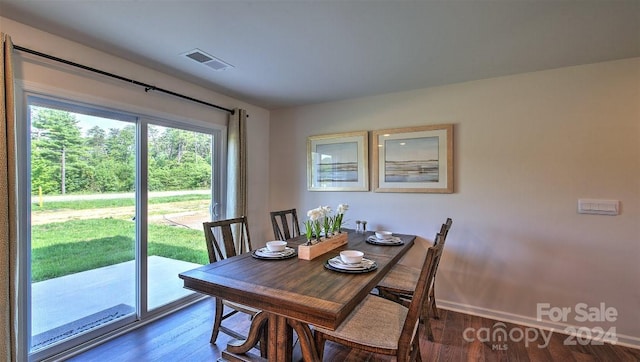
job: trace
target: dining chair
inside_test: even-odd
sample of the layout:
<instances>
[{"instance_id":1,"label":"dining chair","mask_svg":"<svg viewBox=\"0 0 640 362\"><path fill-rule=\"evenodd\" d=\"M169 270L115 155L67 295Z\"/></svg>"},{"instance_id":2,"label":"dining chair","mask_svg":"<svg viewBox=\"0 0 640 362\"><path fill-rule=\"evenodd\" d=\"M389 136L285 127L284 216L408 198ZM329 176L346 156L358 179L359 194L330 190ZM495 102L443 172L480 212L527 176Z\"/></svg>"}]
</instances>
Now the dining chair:
<instances>
[{"instance_id":1,"label":"dining chair","mask_svg":"<svg viewBox=\"0 0 640 362\"><path fill-rule=\"evenodd\" d=\"M246 217L242 216L237 218L203 223L209 259L210 264L233 256L252 251L250 236ZM216 305L213 330L211 336L210 343L214 344L220 331L237 339L246 339L246 337L235 331L222 325L222 321L240 312L247 314L252 318L259 310L237 303L225 300L215 297ZM228 313L224 313L225 306L231 309ZM222 240L220 242L216 237L216 232Z\"/></svg>"},{"instance_id":2,"label":"dining chair","mask_svg":"<svg viewBox=\"0 0 640 362\"><path fill-rule=\"evenodd\" d=\"M324 345L327 340L335 342L351 348L355 348L374 353L395 356L397 361L421 361L421 356L419 343L420 317L423 304L428 296L428 290L434 279L436 260L441 250L431 246L427 252L418 281L413 292L413 297L408 307L372 294L367 295L364 299L344 321L334 331L315 326L314 337L316 349L321 361L323 357Z\"/></svg>"},{"instance_id":3,"label":"dining chair","mask_svg":"<svg viewBox=\"0 0 640 362\"><path fill-rule=\"evenodd\" d=\"M300 229L296 209L292 209L278 211L274 211L270 212L272 225L275 239L280 240L286 240L300 235Z\"/></svg>"},{"instance_id":4,"label":"dining chair","mask_svg":"<svg viewBox=\"0 0 640 362\"><path fill-rule=\"evenodd\" d=\"M430 316L435 319L439 319L439 315L436 304L435 293L435 287L436 279L434 274L434 279L433 284L430 290L428 299L429 301L429 307L428 307L431 312ZM442 244L442 248L444 248L444 244L449 232L452 225L452 219L448 217L441 230L443 234L441 242ZM435 268L437 272L439 266L440 258L438 258L437 263Z\"/></svg>"},{"instance_id":5,"label":"dining chair","mask_svg":"<svg viewBox=\"0 0 640 362\"><path fill-rule=\"evenodd\" d=\"M420 268L400 264L396 264L391 270L380 282L376 287L380 296L406 306L410 303L416 283L421 272ZM435 275L434 280L430 287L428 296L423 307L420 320L424 323L429 341L433 341L433 335L429 320L431 317L439 319L435 298ZM438 268L442 251L447 237L452 224L452 219L448 218L444 224L442 224L440 231L436 236L433 246L441 250L436 262L435 270L435 274Z\"/></svg>"}]
</instances>

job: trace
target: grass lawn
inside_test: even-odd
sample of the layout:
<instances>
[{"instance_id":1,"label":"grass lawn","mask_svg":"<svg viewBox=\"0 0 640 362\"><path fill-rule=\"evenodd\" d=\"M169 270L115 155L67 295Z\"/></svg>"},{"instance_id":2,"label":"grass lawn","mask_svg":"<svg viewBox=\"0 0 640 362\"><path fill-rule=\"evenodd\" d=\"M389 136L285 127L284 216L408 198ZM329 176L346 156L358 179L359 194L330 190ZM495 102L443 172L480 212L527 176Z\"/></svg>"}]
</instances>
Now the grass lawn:
<instances>
[{"instance_id":1,"label":"grass lawn","mask_svg":"<svg viewBox=\"0 0 640 362\"><path fill-rule=\"evenodd\" d=\"M75 220L71 221L32 226L32 282L36 282L96 268L133 260L135 251L135 225L132 221L105 218L99 219ZM203 231L171 226L150 224L148 232L149 247L148 256L154 255L202 264L209 263ZM92 200L93 209L96 201L112 201L110 200ZM180 201L185 201L182 195Z\"/></svg>"}]
</instances>

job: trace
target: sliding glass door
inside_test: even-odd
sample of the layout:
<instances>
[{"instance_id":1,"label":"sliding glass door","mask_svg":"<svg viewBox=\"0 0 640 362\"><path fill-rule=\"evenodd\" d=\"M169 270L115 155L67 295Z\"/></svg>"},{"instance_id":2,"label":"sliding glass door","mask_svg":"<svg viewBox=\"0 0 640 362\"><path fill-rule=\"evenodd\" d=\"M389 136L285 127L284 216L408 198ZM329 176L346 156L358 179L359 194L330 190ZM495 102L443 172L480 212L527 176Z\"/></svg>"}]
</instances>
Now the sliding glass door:
<instances>
[{"instance_id":1,"label":"sliding glass door","mask_svg":"<svg viewBox=\"0 0 640 362\"><path fill-rule=\"evenodd\" d=\"M32 95L27 98L28 138L25 143L29 155L26 173L31 195L26 208L29 212L25 221L29 226L23 259L28 265L24 279L29 283L24 293L26 312L21 320L25 321L29 343L28 352L33 359L44 358L97 338L118 328L151 318L197 296L183 288L177 274L208 262L201 222L212 219L220 195L218 178L220 130L156 119L130 113Z\"/></svg>"},{"instance_id":2,"label":"sliding glass door","mask_svg":"<svg viewBox=\"0 0 640 362\"><path fill-rule=\"evenodd\" d=\"M147 134L148 154L148 241L148 306L150 310L163 306L191 293L182 287L182 280L175 276L181 272L192 269L208 262L207 252L202 223L211 219L212 201L212 160L213 138L211 134L172 127L156 125L149 125Z\"/></svg>"}]
</instances>

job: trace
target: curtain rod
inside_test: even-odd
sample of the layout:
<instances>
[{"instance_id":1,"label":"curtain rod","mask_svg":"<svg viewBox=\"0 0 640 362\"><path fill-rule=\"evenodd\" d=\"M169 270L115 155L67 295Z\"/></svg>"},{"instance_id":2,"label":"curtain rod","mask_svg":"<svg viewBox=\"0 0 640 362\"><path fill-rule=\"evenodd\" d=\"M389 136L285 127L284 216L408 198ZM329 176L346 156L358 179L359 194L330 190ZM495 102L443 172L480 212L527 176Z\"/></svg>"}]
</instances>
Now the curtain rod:
<instances>
[{"instance_id":1,"label":"curtain rod","mask_svg":"<svg viewBox=\"0 0 640 362\"><path fill-rule=\"evenodd\" d=\"M13 48L16 50L21 51L45 58L83 69L133 84L144 87L146 92L149 92L150 90L157 91L171 95L194 102L209 106L229 113L233 115L235 113L233 109L226 108L187 96L168 90L127 78L111 73L87 66L63 59L50 55L13 44Z\"/></svg>"}]
</instances>

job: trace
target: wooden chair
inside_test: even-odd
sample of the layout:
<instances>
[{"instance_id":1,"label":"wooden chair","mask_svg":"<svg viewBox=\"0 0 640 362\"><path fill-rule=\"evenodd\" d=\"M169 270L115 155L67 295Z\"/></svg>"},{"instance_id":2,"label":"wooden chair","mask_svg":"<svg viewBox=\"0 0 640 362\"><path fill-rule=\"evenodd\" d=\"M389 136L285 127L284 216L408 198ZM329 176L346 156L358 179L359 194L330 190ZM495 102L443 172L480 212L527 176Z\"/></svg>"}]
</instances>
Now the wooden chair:
<instances>
[{"instance_id":1,"label":"wooden chair","mask_svg":"<svg viewBox=\"0 0 640 362\"><path fill-rule=\"evenodd\" d=\"M252 251L249 231L246 217L242 216L237 218L203 223L209 259L210 263L247 252ZM222 325L222 321L240 312L247 314L252 318L259 310L240 304L216 298L216 308L212 333L210 343L214 344L220 331L237 339L246 339L246 337L233 330ZM215 235L216 228L222 240L222 244L218 241ZM233 309L224 315L224 306Z\"/></svg>"},{"instance_id":2,"label":"wooden chair","mask_svg":"<svg viewBox=\"0 0 640 362\"><path fill-rule=\"evenodd\" d=\"M411 301L414 289L421 272L419 268L409 266L397 263L376 287L380 296L399 303L406 306ZM429 318L433 317L438 320L439 317L435 300L435 275L434 280L429 290L429 294L425 302L421 316L421 321L424 322L429 341L433 341L433 334L429 322ZM444 247L445 241L452 224L452 219L448 218L442 226L434 241L434 247L440 249L440 256ZM436 272L439 265L440 257L439 255L436 261Z\"/></svg>"},{"instance_id":3,"label":"wooden chair","mask_svg":"<svg viewBox=\"0 0 640 362\"><path fill-rule=\"evenodd\" d=\"M323 357L324 347L326 339L346 346L370 352L394 356L400 362L421 360L419 343L420 317L423 304L428 296L428 291L435 274L436 261L441 250L434 247L429 247L418 281L413 292L413 297L407 308L400 304L371 294L366 297L342 323L335 331L315 327L314 336L316 348L321 361Z\"/></svg>"},{"instance_id":4,"label":"wooden chair","mask_svg":"<svg viewBox=\"0 0 640 362\"><path fill-rule=\"evenodd\" d=\"M287 209L289 210L274 211L270 212L274 235L276 240L286 240L300 235L300 230L297 215L296 209Z\"/></svg>"},{"instance_id":5,"label":"wooden chair","mask_svg":"<svg viewBox=\"0 0 640 362\"><path fill-rule=\"evenodd\" d=\"M439 319L439 316L436 304L435 293L435 287L436 279L434 274L434 281L429 293L429 309L431 312L430 316L436 319ZM452 225L452 219L448 217L446 221L441 229L441 233L443 233L442 240L442 248L444 248L444 244L449 232ZM436 273L439 266L440 258L438 258L436 266Z\"/></svg>"}]
</instances>

